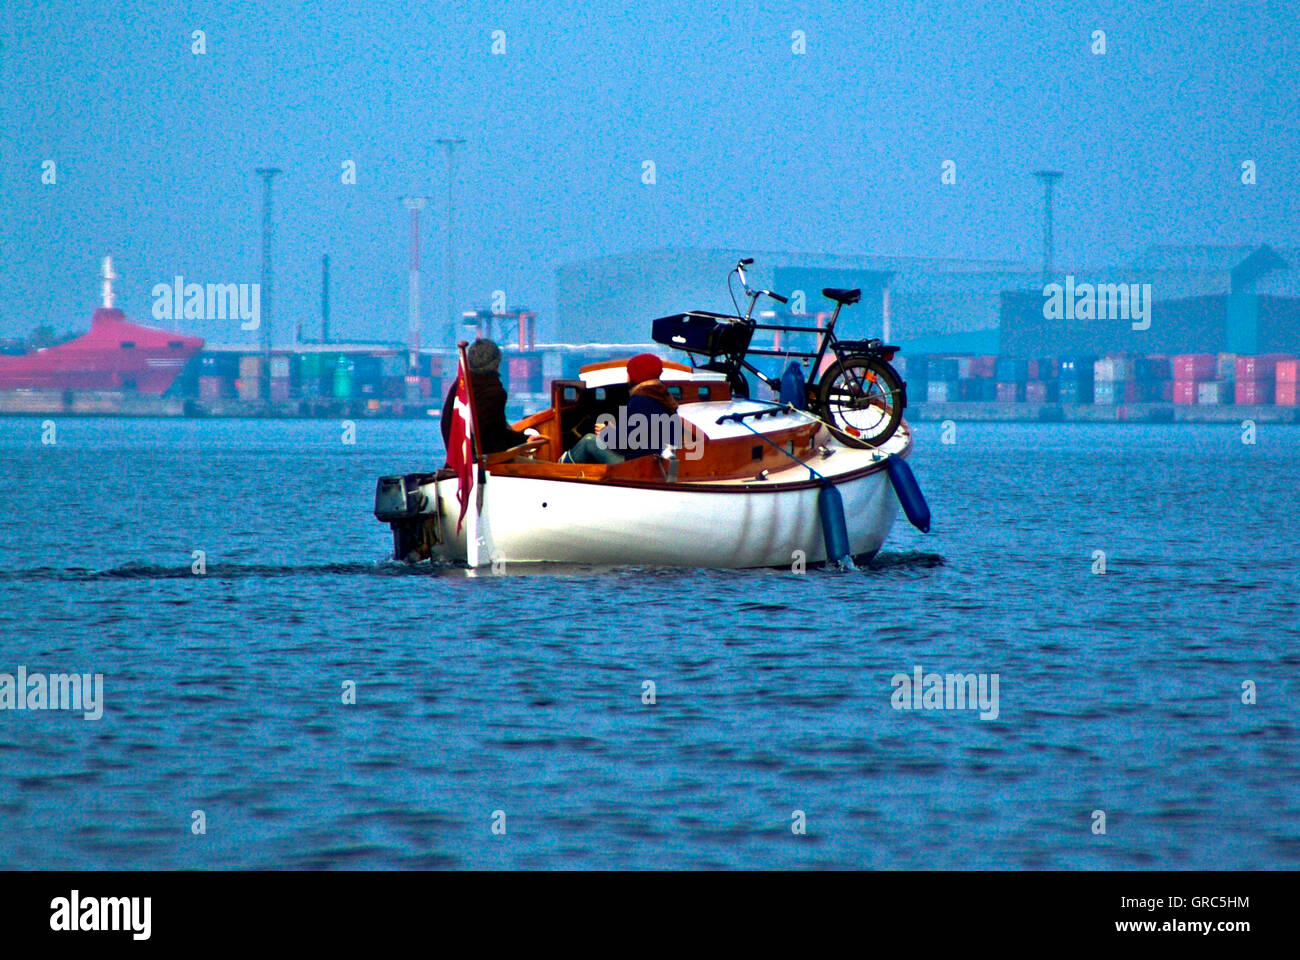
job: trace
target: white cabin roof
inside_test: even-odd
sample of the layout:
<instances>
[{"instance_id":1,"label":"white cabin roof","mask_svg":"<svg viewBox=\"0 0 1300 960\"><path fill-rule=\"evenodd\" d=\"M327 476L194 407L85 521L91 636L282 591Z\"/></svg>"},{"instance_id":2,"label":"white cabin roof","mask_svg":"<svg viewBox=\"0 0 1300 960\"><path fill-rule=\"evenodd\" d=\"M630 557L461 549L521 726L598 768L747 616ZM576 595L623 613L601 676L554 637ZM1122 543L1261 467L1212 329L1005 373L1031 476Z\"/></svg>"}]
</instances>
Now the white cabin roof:
<instances>
[{"instance_id":1,"label":"white cabin roof","mask_svg":"<svg viewBox=\"0 0 1300 960\"><path fill-rule=\"evenodd\" d=\"M816 422L816 418L802 411L774 408L771 403L746 399L725 400L682 404L677 411L682 420L689 422L710 441L753 435L749 427L760 433L766 433L794 428ZM775 412L759 417L750 417L742 422L728 421L720 424L716 421L723 415L735 413L746 413L758 410L775 410Z\"/></svg>"}]
</instances>

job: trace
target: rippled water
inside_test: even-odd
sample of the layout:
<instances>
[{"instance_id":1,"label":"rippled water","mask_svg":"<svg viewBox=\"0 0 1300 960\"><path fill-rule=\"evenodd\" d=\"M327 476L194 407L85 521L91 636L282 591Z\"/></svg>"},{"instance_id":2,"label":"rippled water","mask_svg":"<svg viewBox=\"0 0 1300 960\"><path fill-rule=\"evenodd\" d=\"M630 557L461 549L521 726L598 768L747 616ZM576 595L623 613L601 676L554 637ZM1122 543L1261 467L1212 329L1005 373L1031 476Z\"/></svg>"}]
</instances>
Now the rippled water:
<instances>
[{"instance_id":1,"label":"rippled water","mask_svg":"<svg viewBox=\"0 0 1300 960\"><path fill-rule=\"evenodd\" d=\"M1300 867L1300 744L1297 740L1300 429L1263 426L1253 447L1231 426L958 425L954 444L942 444L938 425L920 425L913 465L935 511L935 532L924 537L900 521L879 559L862 571L732 572L570 568L472 577L455 568L413 570L387 562L388 532L368 514L375 475L441 463L435 423L361 423L351 446L337 422L58 420L56 444L43 444L39 419L0 419L0 671L102 672L106 714L96 723L66 712L0 711L0 867L976 867ZM891 677L920 665L928 671L999 674L999 717L985 721L970 711L898 711L891 706ZM345 680L357 682L357 705L340 702ZM194 810L205 811L207 834L190 832ZM1092 833L1093 810L1106 811L1106 834ZM791 833L793 811L804 811L807 835ZM657 684L657 703L641 703L644 680ZM1242 682L1255 683L1259 703L1242 703ZM190 572L196 550L205 551L206 575ZM491 832L495 811L505 812L505 835ZM1105 551L1106 574L1093 574L1096 550Z\"/></svg>"}]
</instances>

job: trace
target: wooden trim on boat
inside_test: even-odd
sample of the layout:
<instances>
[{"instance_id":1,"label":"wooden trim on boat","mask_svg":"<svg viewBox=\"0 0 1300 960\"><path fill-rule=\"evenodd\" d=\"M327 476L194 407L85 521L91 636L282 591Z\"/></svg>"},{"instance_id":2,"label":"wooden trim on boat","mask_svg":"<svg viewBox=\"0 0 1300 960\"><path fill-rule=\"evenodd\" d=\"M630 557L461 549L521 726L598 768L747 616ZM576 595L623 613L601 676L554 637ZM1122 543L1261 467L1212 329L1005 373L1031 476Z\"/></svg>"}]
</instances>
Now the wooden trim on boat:
<instances>
[{"instance_id":1,"label":"wooden trim on boat","mask_svg":"<svg viewBox=\"0 0 1300 960\"><path fill-rule=\"evenodd\" d=\"M626 367L628 360L619 360L601 361L584 365L579 368L579 374L620 367ZM687 365L674 361L662 360L663 368L686 372L692 372L693 368Z\"/></svg>"},{"instance_id":2,"label":"wooden trim on boat","mask_svg":"<svg viewBox=\"0 0 1300 960\"><path fill-rule=\"evenodd\" d=\"M612 487L670 492L742 494L790 492L821 487L822 481L815 478L784 482L763 481L739 482L735 479L724 481L682 481L668 483L661 479L655 481L611 478L593 472L605 465L572 465L560 464L555 466L586 469L588 475L562 475L551 471L535 474L492 471L495 476L563 482L597 484L602 487ZM861 468L829 478L836 485L857 480L886 469L886 460L882 458Z\"/></svg>"},{"instance_id":3,"label":"wooden trim on boat","mask_svg":"<svg viewBox=\"0 0 1300 960\"><path fill-rule=\"evenodd\" d=\"M647 456L615 465L589 464L564 464L541 461L517 461L494 468L491 473L495 476L577 483L597 483L602 486L670 492L727 493L787 492L819 487L822 481L813 477L796 481L766 481L736 482L745 480L745 475L733 477L716 477L709 479L682 479L670 484L660 477L657 457ZM851 471L828 478L837 486L887 469L887 456ZM635 466L642 476L625 476L611 475L613 468ZM909 429L906 434L906 445L896 455L906 458L914 445L912 435ZM779 454L783 470L795 465L788 458Z\"/></svg>"}]
</instances>

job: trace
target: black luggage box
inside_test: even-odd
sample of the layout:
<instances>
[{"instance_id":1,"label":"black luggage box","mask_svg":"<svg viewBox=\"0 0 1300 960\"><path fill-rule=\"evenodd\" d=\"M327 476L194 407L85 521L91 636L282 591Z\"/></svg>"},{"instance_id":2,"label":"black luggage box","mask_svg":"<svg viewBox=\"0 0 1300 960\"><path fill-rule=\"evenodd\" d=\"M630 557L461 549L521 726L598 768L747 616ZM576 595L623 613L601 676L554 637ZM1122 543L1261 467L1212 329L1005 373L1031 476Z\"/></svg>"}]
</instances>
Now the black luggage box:
<instances>
[{"instance_id":1,"label":"black luggage box","mask_svg":"<svg viewBox=\"0 0 1300 960\"><path fill-rule=\"evenodd\" d=\"M755 327L739 318L700 311L693 311L655 319L652 324L652 338L655 342L691 353L712 358L743 355L748 348Z\"/></svg>"}]
</instances>

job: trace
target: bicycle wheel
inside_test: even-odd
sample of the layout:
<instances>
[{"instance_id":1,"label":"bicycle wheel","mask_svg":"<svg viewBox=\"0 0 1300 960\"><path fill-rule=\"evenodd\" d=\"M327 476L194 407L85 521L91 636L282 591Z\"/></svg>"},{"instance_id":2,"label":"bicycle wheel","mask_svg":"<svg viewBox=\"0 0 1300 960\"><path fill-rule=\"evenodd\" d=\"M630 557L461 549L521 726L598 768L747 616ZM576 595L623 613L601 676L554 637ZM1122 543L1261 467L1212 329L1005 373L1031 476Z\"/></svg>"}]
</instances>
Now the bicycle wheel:
<instances>
[{"instance_id":1,"label":"bicycle wheel","mask_svg":"<svg viewBox=\"0 0 1300 960\"><path fill-rule=\"evenodd\" d=\"M819 414L832 424L860 441L875 446L882 444L892 436L901 421L904 400L903 383L890 364L877 358L863 355L855 355L838 360L828 368L819 383L818 394Z\"/></svg>"}]
</instances>

